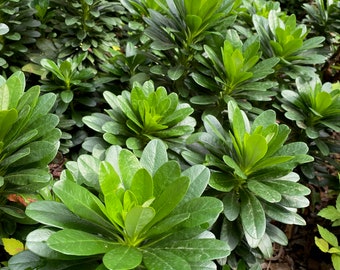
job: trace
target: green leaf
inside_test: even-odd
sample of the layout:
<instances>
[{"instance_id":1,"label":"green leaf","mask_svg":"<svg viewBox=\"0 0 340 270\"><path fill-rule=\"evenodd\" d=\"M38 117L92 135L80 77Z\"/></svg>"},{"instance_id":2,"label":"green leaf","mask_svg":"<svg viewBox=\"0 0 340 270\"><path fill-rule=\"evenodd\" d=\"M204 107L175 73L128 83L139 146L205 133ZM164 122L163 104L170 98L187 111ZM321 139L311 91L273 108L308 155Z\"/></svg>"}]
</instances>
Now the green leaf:
<instances>
[{"instance_id":1,"label":"green leaf","mask_svg":"<svg viewBox=\"0 0 340 270\"><path fill-rule=\"evenodd\" d=\"M191 270L190 264L184 259L183 258L172 253L167 251L148 248L150 249L147 249L143 250L143 262L145 266L146 266L148 270L158 270L162 269L167 270L179 270L177 269L186 270Z\"/></svg>"},{"instance_id":2,"label":"green leaf","mask_svg":"<svg viewBox=\"0 0 340 270\"><path fill-rule=\"evenodd\" d=\"M31 169L19 170L16 172L10 173L5 175L4 179L5 179L7 183L11 183L17 185L26 186L32 183L42 183L46 184L51 180L51 176L48 171L48 170L45 169L33 168Z\"/></svg>"},{"instance_id":3,"label":"green leaf","mask_svg":"<svg viewBox=\"0 0 340 270\"><path fill-rule=\"evenodd\" d=\"M70 103L73 99L73 95L74 96L72 91L68 90L64 90L66 91L62 91L60 94L60 97L62 101L66 103Z\"/></svg>"},{"instance_id":4,"label":"green leaf","mask_svg":"<svg viewBox=\"0 0 340 270\"><path fill-rule=\"evenodd\" d=\"M252 238L257 239L261 239L265 232L266 224L266 220L265 213L261 204L257 198L253 194L246 192L242 191L240 194L241 208L240 214L243 228Z\"/></svg>"},{"instance_id":5,"label":"green leaf","mask_svg":"<svg viewBox=\"0 0 340 270\"><path fill-rule=\"evenodd\" d=\"M185 72L185 68L183 66L179 65L177 66L175 66L169 69L167 73L170 79L174 81L178 80L184 73Z\"/></svg>"},{"instance_id":6,"label":"green leaf","mask_svg":"<svg viewBox=\"0 0 340 270\"><path fill-rule=\"evenodd\" d=\"M63 81L65 81L65 77L64 76L61 72L59 68L56 64L56 63L51 60L47 59L42 59L40 62L41 65L46 69L54 74L58 78Z\"/></svg>"},{"instance_id":7,"label":"green leaf","mask_svg":"<svg viewBox=\"0 0 340 270\"><path fill-rule=\"evenodd\" d=\"M266 140L263 136L256 134L248 135L247 133L244 137L244 146L242 160L242 167L244 168L246 173L252 170L252 167L265 156L268 148Z\"/></svg>"},{"instance_id":8,"label":"green leaf","mask_svg":"<svg viewBox=\"0 0 340 270\"><path fill-rule=\"evenodd\" d=\"M194 165L182 172L182 176L186 176L189 177L190 181L190 185L184 198L183 198L181 203L184 203L189 200L201 196L205 190L208 184L210 176L210 170L204 166L202 165Z\"/></svg>"},{"instance_id":9,"label":"green leaf","mask_svg":"<svg viewBox=\"0 0 340 270\"><path fill-rule=\"evenodd\" d=\"M188 239L190 240L169 241L160 247L168 251L181 257L189 262L203 262L226 257L230 254L229 248L226 242L214 239Z\"/></svg>"},{"instance_id":10,"label":"green leaf","mask_svg":"<svg viewBox=\"0 0 340 270\"><path fill-rule=\"evenodd\" d=\"M340 246L339 245L338 240L336 236L335 235L325 228L319 225L317 225L318 230L322 238L326 241L331 245L334 247Z\"/></svg>"},{"instance_id":11,"label":"green leaf","mask_svg":"<svg viewBox=\"0 0 340 270\"><path fill-rule=\"evenodd\" d=\"M155 173L153 178L154 192L155 197L158 197L167 187L169 185L179 178L181 175L181 169L179 163L176 161L172 160L167 162L160 166L158 170Z\"/></svg>"},{"instance_id":12,"label":"green leaf","mask_svg":"<svg viewBox=\"0 0 340 270\"><path fill-rule=\"evenodd\" d=\"M190 15L186 15L185 20L187 25L190 29L191 33L194 35L198 32L202 24L202 20L199 16L188 14Z\"/></svg>"},{"instance_id":13,"label":"green leaf","mask_svg":"<svg viewBox=\"0 0 340 270\"><path fill-rule=\"evenodd\" d=\"M52 249L68 255L85 256L100 254L103 254L120 245L120 244L110 241L106 240L102 238L89 233L77 230L71 229L65 229L55 233L51 235L47 241L47 245Z\"/></svg>"},{"instance_id":14,"label":"green leaf","mask_svg":"<svg viewBox=\"0 0 340 270\"><path fill-rule=\"evenodd\" d=\"M223 209L223 205L221 201L213 197L200 197L192 199L173 212L178 213L186 213L190 214L189 218L182 223L181 226L188 227L200 227L204 226L211 227Z\"/></svg>"},{"instance_id":15,"label":"green leaf","mask_svg":"<svg viewBox=\"0 0 340 270\"><path fill-rule=\"evenodd\" d=\"M4 110L0 111L0 124L1 128L0 133L0 141L3 141L6 136L6 135L10 129L11 129L13 124L14 124L18 117L18 113L17 110L13 109L9 109L11 110Z\"/></svg>"},{"instance_id":16,"label":"green leaf","mask_svg":"<svg viewBox=\"0 0 340 270\"><path fill-rule=\"evenodd\" d=\"M328 253L329 247L329 243L323 239L322 238L314 237L315 243L316 245L321 251L326 253L327 251Z\"/></svg>"},{"instance_id":17,"label":"green leaf","mask_svg":"<svg viewBox=\"0 0 340 270\"><path fill-rule=\"evenodd\" d=\"M181 213L177 214L173 214L168 217L165 218L153 226L145 232L146 237L151 237L163 234L164 233L168 234L169 233L177 229L175 226L181 223L186 220L190 217L190 213Z\"/></svg>"},{"instance_id":18,"label":"green leaf","mask_svg":"<svg viewBox=\"0 0 340 270\"><path fill-rule=\"evenodd\" d=\"M123 245L119 245L114 248L105 254L103 258L103 262L105 266L109 269L122 270L130 269L134 269L141 264L143 255L142 254L139 250L133 247L131 247Z\"/></svg>"},{"instance_id":19,"label":"green leaf","mask_svg":"<svg viewBox=\"0 0 340 270\"><path fill-rule=\"evenodd\" d=\"M150 221L154 218L156 214L154 209L150 207L135 206L126 214L125 221L125 230L127 234L131 239L131 241L137 240L139 235Z\"/></svg>"},{"instance_id":20,"label":"green leaf","mask_svg":"<svg viewBox=\"0 0 340 270\"><path fill-rule=\"evenodd\" d=\"M158 169L161 165L168 161L165 144L161 141L157 139L149 142L145 148L140 159L140 164L141 164L143 168L147 169L152 176L153 176Z\"/></svg>"},{"instance_id":21,"label":"green leaf","mask_svg":"<svg viewBox=\"0 0 340 270\"><path fill-rule=\"evenodd\" d=\"M54 192L71 211L80 217L93 222L96 224L99 224L107 228L112 228L112 225L108 221L103 211L105 212L105 208L101 201L86 189L69 180L63 180L56 182L53 188Z\"/></svg>"},{"instance_id":22,"label":"green leaf","mask_svg":"<svg viewBox=\"0 0 340 270\"><path fill-rule=\"evenodd\" d=\"M238 196L237 192L228 192L223 198L222 200L223 204L224 207L223 212L226 218L230 221L235 221L237 218L239 216L241 207L240 208L239 195Z\"/></svg>"},{"instance_id":23,"label":"green leaf","mask_svg":"<svg viewBox=\"0 0 340 270\"><path fill-rule=\"evenodd\" d=\"M331 258L332 262L332 266L333 265L335 270L340 270L340 255L336 254L332 254Z\"/></svg>"},{"instance_id":24,"label":"green leaf","mask_svg":"<svg viewBox=\"0 0 340 270\"><path fill-rule=\"evenodd\" d=\"M285 180L265 180L267 181L262 181L262 183L277 191L278 192L283 195L294 196L305 196L310 194L310 189L302 184L289 181Z\"/></svg>"},{"instance_id":25,"label":"green leaf","mask_svg":"<svg viewBox=\"0 0 340 270\"><path fill-rule=\"evenodd\" d=\"M131 152L127 150L123 149L119 154L118 162L119 164L119 169L121 176L122 181L124 185L125 189L130 189L133 178L137 172L141 167L141 165L136 156Z\"/></svg>"},{"instance_id":26,"label":"green leaf","mask_svg":"<svg viewBox=\"0 0 340 270\"><path fill-rule=\"evenodd\" d=\"M53 250L47 246L46 242L48 239L55 231L45 228L41 228L43 229L38 229L31 232L27 235L26 244L27 249L42 257L50 259L61 260L75 259L76 258L68 255L66 255L62 254L54 250Z\"/></svg>"},{"instance_id":27,"label":"green leaf","mask_svg":"<svg viewBox=\"0 0 340 270\"><path fill-rule=\"evenodd\" d=\"M139 169L135 174L132 180L131 184L130 189L135 195L139 204L141 205L145 202L153 198L153 182L152 178L146 169Z\"/></svg>"},{"instance_id":28,"label":"green leaf","mask_svg":"<svg viewBox=\"0 0 340 270\"><path fill-rule=\"evenodd\" d=\"M37 201L28 205L25 212L27 216L41 223L46 225L51 226L62 229L66 228L71 229L76 229L86 231L90 233L94 231L100 232L103 234L110 234L114 233L112 225L110 229L108 229L103 226L91 222L81 218L74 214L63 204L58 202L50 201Z\"/></svg>"},{"instance_id":29,"label":"green leaf","mask_svg":"<svg viewBox=\"0 0 340 270\"><path fill-rule=\"evenodd\" d=\"M263 184L263 182L258 181L254 180L250 180L247 182L247 186L249 189L251 191L257 196L267 201L272 203L279 202L281 199L281 195L279 192L267 185Z\"/></svg>"},{"instance_id":30,"label":"green leaf","mask_svg":"<svg viewBox=\"0 0 340 270\"><path fill-rule=\"evenodd\" d=\"M29 269L29 268L34 269L40 266L41 264L41 258L37 255L30 251L26 250L23 251L15 256L12 256L8 262L9 266L14 270Z\"/></svg>"},{"instance_id":31,"label":"green leaf","mask_svg":"<svg viewBox=\"0 0 340 270\"><path fill-rule=\"evenodd\" d=\"M234 189L238 185L238 181L229 175L225 173L221 172L212 172L211 175L209 183L210 186L215 189L224 192L229 192Z\"/></svg>"},{"instance_id":32,"label":"green leaf","mask_svg":"<svg viewBox=\"0 0 340 270\"><path fill-rule=\"evenodd\" d=\"M262 204L265 211L266 215L274 220L281 222L285 224L294 224L303 226L307 224L306 223L305 221L301 216L296 213L289 210L288 209L276 204L272 204L266 203L265 202Z\"/></svg>"},{"instance_id":33,"label":"green leaf","mask_svg":"<svg viewBox=\"0 0 340 270\"><path fill-rule=\"evenodd\" d=\"M273 242L277 243L281 245L286 246L288 243L288 239L285 233L277 227L274 225L270 223L267 224L266 232L272 241Z\"/></svg>"},{"instance_id":34,"label":"green leaf","mask_svg":"<svg viewBox=\"0 0 340 270\"><path fill-rule=\"evenodd\" d=\"M179 203L185 195L189 187L190 181L188 177L178 177L174 182L167 186L167 187L153 202L150 206L154 208L156 212L156 215L152 222L154 224L169 215L172 211ZM171 200L168 199L171 198Z\"/></svg>"}]
</instances>

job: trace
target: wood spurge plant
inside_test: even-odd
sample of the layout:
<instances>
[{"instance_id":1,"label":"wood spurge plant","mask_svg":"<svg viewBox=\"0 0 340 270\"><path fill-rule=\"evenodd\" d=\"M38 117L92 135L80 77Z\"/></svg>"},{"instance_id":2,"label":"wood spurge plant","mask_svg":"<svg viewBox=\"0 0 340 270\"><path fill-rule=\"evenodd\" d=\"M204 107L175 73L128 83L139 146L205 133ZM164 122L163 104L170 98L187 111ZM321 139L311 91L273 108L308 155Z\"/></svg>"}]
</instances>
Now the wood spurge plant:
<instances>
[{"instance_id":1,"label":"wood spurge plant","mask_svg":"<svg viewBox=\"0 0 340 270\"><path fill-rule=\"evenodd\" d=\"M200 164L182 172L177 162L168 160L165 144L158 140L152 140L143 151L140 161L132 152L114 145L108 148L97 170L100 191L97 196L75 182L77 176L65 170L60 180L54 185L53 191L63 203L52 201L41 201L30 204L26 211L27 215L48 226L34 231L28 235L26 244L29 251L25 251L9 261L9 265L29 265L33 268L39 265L49 269L55 264L60 269L68 269L72 264L81 267L89 263L98 269L170 269L214 268L213 259L228 257L229 251L227 243L216 239L207 229L214 223L223 208L221 201L216 198L201 196L209 180L209 170Z\"/></svg>"},{"instance_id":2,"label":"wood spurge plant","mask_svg":"<svg viewBox=\"0 0 340 270\"><path fill-rule=\"evenodd\" d=\"M123 91L121 95L117 96L108 91L104 92L104 98L110 104L111 109L106 110L107 115L96 113L90 116L84 117L84 122L89 126L97 131L104 133L103 138L109 143L115 145L126 145L129 149L140 150L152 139L157 138L161 139L170 146L178 146L183 145L185 137L193 132L197 121L189 115L194 111L188 103L180 103L177 93L167 94L166 90L163 86L155 89L151 80L141 85L136 82L131 91ZM175 152L177 148L172 148Z\"/></svg>"},{"instance_id":3,"label":"wood spurge plant","mask_svg":"<svg viewBox=\"0 0 340 270\"><path fill-rule=\"evenodd\" d=\"M27 217L24 212L24 206L28 204L31 200L36 200L37 191L50 184L52 178L47 165L54 159L59 147L59 140L61 133L56 127L59 120L57 116L49 112L55 102L56 96L52 93L41 95L39 86L34 86L27 90L26 89L25 75L21 72L16 72L6 80L4 77L0 77L0 188L0 218L1 222L0 233L0 237L6 237L13 234L16 229L16 222L25 224L33 223ZM11 203L15 197L21 199L18 204Z\"/></svg>"},{"instance_id":4,"label":"wood spurge plant","mask_svg":"<svg viewBox=\"0 0 340 270\"><path fill-rule=\"evenodd\" d=\"M340 0L115 0L0 0L0 268L4 270L128 270L243 270L308 269L317 262L321 268L339 269L339 232L329 225L338 225L340 150Z\"/></svg>"},{"instance_id":5,"label":"wood spurge plant","mask_svg":"<svg viewBox=\"0 0 340 270\"><path fill-rule=\"evenodd\" d=\"M224 204L224 221L221 229L221 238L228 242L231 248L237 254L237 247L244 244L242 240L244 238L249 249L259 249L264 257L268 258L272 256L272 241L283 245L287 244L287 239L281 230L268 222L275 220L287 224L305 225L303 218L296 213L296 209L308 206L309 202L305 196L311 192L308 188L298 183L299 176L292 171L297 165L312 161L312 157L307 155L308 147L304 142L296 142L285 144L290 131L287 125L277 125L274 111L268 110L262 113L251 123L246 116L233 101L229 101L228 106L228 113L230 125L229 131L225 130L218 120L210 114L204 118L205 132L191 136L202 146L197 152L187 151L183 153L186 159L191 163L201 163L211 167L211 177L208 185L219 192L219 196Z\"/></svg>"}]
</instances>

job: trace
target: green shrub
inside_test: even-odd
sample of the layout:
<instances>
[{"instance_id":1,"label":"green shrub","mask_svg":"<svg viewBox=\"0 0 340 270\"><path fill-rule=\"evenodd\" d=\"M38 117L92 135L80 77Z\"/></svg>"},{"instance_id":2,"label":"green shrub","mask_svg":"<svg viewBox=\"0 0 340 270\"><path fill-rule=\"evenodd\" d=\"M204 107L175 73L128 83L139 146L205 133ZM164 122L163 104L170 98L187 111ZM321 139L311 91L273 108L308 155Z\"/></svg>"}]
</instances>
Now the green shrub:
<instances>
[{"instance_id":1,"label":"green shrub","mask_svg":"<svg viewBox=\"0 0 340 270\"><path fill-rule=\"evenodd\" d=\"M0 187L0 216L1 222L0 233L0 237L6 237L15 233L16 229L16 222L23 223L33 223L26 216L24 212L24 205L28 204L31 200L36 200L35 196L39 190L50 184L52 178L47 165L55 158L59 145L60 131L56 127L59 120L56 115L49 113L57 97L52 93L41 95L39 86L35 86L25 91L25 78L22 72L16 72L7 79L0 77ZM12 194L22 198L22 204L11 203L6 199Z\"/></svg>"},{"instance_id":2,"label":"green shrub","mask_svg":"<svg viewBox=\"0 0 340 270\"><path fill-rule=\"evenodd\" d=\"M121 95L117 96L111 92L105 91L103 96L111 108L105 111L108 114L97 113L84 117L83 121L90 127L99 132L104 133L103 137L106 142L113 145L120 145L125 146L136 151L142 150L151 139L158 138L166 142L173 152L177 152L181 149L175 150L179 147L184 148L185 137L193 132L196 122L190 115L193 111L189 104L181 103L176 93L167 94L165 87L159 87L155 89L152 81L148 81L141 85L136 82L131 91L124 90Z\"/></svg>"},{"instance_id":3,"label":"green shrub","mask_svg":"<svg viewBox=\"0 0 340 270\"><path fill-rule=\"evenodd\" d=\"M97 261L99 269L205 269L209 268L216 269L212 260L228 256L229 250L225 242L214 239L214 235L207 230L216 220L223 208L222 202L215 198L201 196L209 180L209 170L200 164L181 172L178 162L168 160L165 146L160 140L153 140L145 147L140 160L131 152L116 146L109 147L101 161L97 159L98 170L92 171L97 178L100 192L98 196L76 183L78 177L70 171L64 171L61 180L54 185L53 191L62 202L48 201L35 202L29 205L26 212L30 217L48 226L35 230L28 235L26 243L28 250L18 254L9 260L10 269L18 269L23 266L52 268L58 264L58 269L67 269L71 266L83 267L90 262L94 270Z\"/></svg>"},{"instance_id":4,"label":"green shrub","mask_svg":"<svg viewBox=\"0 0 340 270\"><path fill-rule=\"evenodd\" d=\"M272 254L272 242L276 242L282 245L286 245L288 241L284 233L269 221L273 220L288 224L306 225L304 219L297 213L296 209L307 207L310 201L304 197L311 192L308 188L298 183L299 177L293 170L298 164L314 161L312 157L307 155L308 147L304 142L294 142L285 144L290 131L289 126L276 124L276 116L274 111L268 110L262 113L251 123L244 112L239 109L236 103L229 101L228 106L228 113L230 128L226 131L217 119L211 115L205 116L204 121L205 132L192 135L191 142L197 142L201 147L196 146L194 151L187 151L183 153L186 160L192 164L206 164L211 170L211 177L209 183L209 187L217 191L210 191L222 199L224 206L224 212L223 225L217 229L221 231L220 239L227 241L235 256L239 255L245 261L247 257L241 247L246 243L246 248L251 252L248 263L250 265L256 261L258 249L264 258L270 258ZM227 259L232 262L233 256Z\"/></svg>"}]
</instances>

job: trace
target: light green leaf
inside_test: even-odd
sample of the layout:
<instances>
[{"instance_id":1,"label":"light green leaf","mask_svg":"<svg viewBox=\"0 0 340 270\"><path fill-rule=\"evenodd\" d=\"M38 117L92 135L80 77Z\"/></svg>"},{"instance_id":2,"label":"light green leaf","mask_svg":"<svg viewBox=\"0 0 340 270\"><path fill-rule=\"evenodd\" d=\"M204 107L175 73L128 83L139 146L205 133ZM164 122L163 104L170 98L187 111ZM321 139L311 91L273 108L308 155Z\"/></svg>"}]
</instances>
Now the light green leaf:
<instances>
[{"instance_id":1,"label":"light green leaf","mask_svg":"<svg viewBox=\"0 0 340 270\"><path fill-rule=\"evenodd\" d=\"M340 270L340 255L336 254L332 254L331 258L332 262L332 266L333 265L335 270Z\"/></svg>"},{"instance_id":2,"label":"light green leaf","mask_svg":"<svg viewBox=\"0 0 340 270\"><path fill-rule=\"evenodd\" d=\"M8 132L12 127L13 123L14 124L18 117L18 113L16 109L12 109L8 110L4 110L0 111L0 124L1 128L0 133L0 141L3 141L5 137Z\"/></svg>"},{"instance_id":3,"label":"light green leaf","mask_svg":"<svg viewBox=\"0 0 340 270\"><path fill-rule=\"evenodd\" d=\"M301 216L294 212L288 210L288 209L276 204L272 204L266 203L265 202L262 204L265 211L266 215L274 220L281 222L285 224L294 224L303 226L307 224L306 223L305 221Z\"/></svg>"},{"instance_id":4,"label":"light green leaf","mask_svg":"<svg viewBox=\"0 0 340 270\"><path fill-rule=\"evenodd\" d=\"M156 212L156 215L152 222L154 224L169 215L172 211L179 203L182 200L186 193L190 183L189 177L178 177L174 182L167 186L167 187L153 202L150 206L154 208ZM171 200L168 199L171 198Z\"/></svg>"},{"instance_id":5,"label":"light green leaf","mask_svg":"<svg viewBox=\"0 0 340 270\"><path fill-rule=\"evenodd\" d=\"M86 231L90 233L94 231L99 232L103 234L114 234L114 227L109 228L105 228L105 227L80 218L80 217L74 214L63 204L58 202L52 201L38 201L28 205L26 209L26 215L35 220L41 223L46 225L51 226L62 229L68 228L69 229L76 229Z\"/></svg>"},{"instance_id":6,"label":"light green leaf","mask_svg":"<svg viewBox=\"0 0 340 270\"><path fill-rule=\"evenodd\" d=\"M214 239L188 239L190 240L170 241L167 243L161 245L160 247L168 251L181 257L189 262L202 262L227 257L230 253L229 247L226 242Z\"/></svg>"},{"instance_id":7,"label":"light green leaf","mask_svg":"<svg viewBox=\"0 0 340 270\"><path fill-rule=\"evenodd\" d=\"M126 214L125 223L125 229L128 236L130 237L131 241L138 240L138 237L148 223L154 218L155 214L156 214L154 209L150 207L149 207L136 206L129 210L130 211Z\"/></svg>"},{"instance_id":8,"label":"light green leaf","mask_svg":"<svg viewBox=\"0 0 340 270\"><path fill-rule=\"evenodd\" d=\"M266 181L262 181L262 183L266 185L275 190L283 195L294 196L305 196L310 194L310 189L302 184L289 181L285 180L268 180Z\"/></svg>"},{"instance_id":9,"label":"light green leaf","mask_svg":"<svg viewBox=\"0 0 340 270\"><path fill-rule=\"evenodd\" d=\"M60 97L63 102L65 103L69 103L73 100L73 96L74 96L72 91L68 90L64 90L66 91L62 91L60 94Z\"/></svg>"},{"instance_id":10,"label":"light green leaf","mask_svg":"<svg viewBox=\"0 0 340 270\"><path fill-rule=\"evenodd\" d=\"M26 244L27 249L28 249L38 255L45 258L59 260L68 260L77 259L74 257L69 255L65 255L49 248L46 242L48 239L55 231L50 229L44 228L40 229L37 229L31 232L27 235Z\"/></svg>"},{"instance_id":11,"label":"light green leaf","mask_svg":"<svg viewBox=\"0 0 340 270\"><path fill-rule=\"evenodd\" d=\"M99 224L107 228L113 228L106 218L105 213L105 208L101 201L89 191L85 188L69 180L60 180L62 181L57 181L53 188L54 192L71 211L80 217L92 222Z\"/></svg>"},{"instance_id":12,"label":"light green leaf","mask_svg":"<svg viewBox=\"0 0 340 270\"><path fill-rule=\"evenodd\" d=\"M102 161L99 166L98 177L101 190L104 195L104 197L114 193L118 189L121 184L121 180L119 176L113 167L110 163L106 161Z\"/></svg>"},{"instance_id":13,"label":"light green leaf","mask_svg":"<svg viewBox=\"0 0 340 270\"><path fill-rule=\"evenodd\" d=\"M86 184L91 187L96 187L94 188L99 189L98 171L99 171L100 160L90 155L87 155L83 154L85 155L80 155L77 161L79 169L79 171L86 181Z\"/></svg>"},{"instance_id":14,"label":"light green leaf","mask_svg":"<svg viewBox=\"0 0 340 270\"><path fill-rule=\"evenodd\" d=\"M253 134L251 135L245 134L244 139L244 144L242 160L242 166L245 170L246 174L248 173L246 172L252 171L252 167L265 156L268 148L266 140L263 136L257 134Z\"/></svg>"},{"instance_id":15,"label":"light green leaf","mask_svg":"<svg viewBox=\"0 0 340 270\"><path fill-rule=\"evenodd\" d=\"M119 169L125 189L130 189L131 183L133 178L137 171L141 168L141 164L139 162L136 156L131 152L125 149L123 149L119 154L118 162L119 164Z\"/></svg>"},{"instance_id":16,"label":"light green leaf","mask_svg":"<svg viewBox=\"0 0 340 270\"><path fill-rule=\"evenodd\" d=\"M273 254L273 244L269 236L265 233L261 239L258 246L260 250L263 255L264 258L267 259L271 258Z\"/></svg>"},{"instance_id":17,"label":"light green leaf","mask_svg":"<svg viewBox=\"0 0 340 270\"><path fill-rule=\"evenodd\" d=\"M267 185L263 184L264 183L259 181L253 180L249 180L247 183L247 185L250 191L251 191L257 196L267 201L272 203L279 202L281 199L281 194L274 189Z\"/></svg>"},{"instance_id":18,"label":"light green leaf","mask_svg":"<svg viewBox=\"0 0 340 270\"><path fill-rule=\"evenodd\" d=\"M132 180L130 188L131 192L133 192L137 199L138 203L138 204L142 205L145 202L153 198L153 180L152 178L146 169L139 169L135 174L132 179Z\"/></svg>"},{"instance_id":19,"label":"light green leaf","mask_svg":"<svg viewBox=\"0 0 340 270\"><path fill-rule=\"evenodd\" d=\"M327 253L329 249L329 245L328 242L321 238L315 237L314 238L316 246L321 250L321 251L326 253L326 251Z\"/></svg>"},{"instance_id":20,"label":"light green leaf","mask_svg":"<svg viewBox=\"0 0 340 270\"><path fill-rule=\"evenodd\" d=\"M221 201L213 197L197 197L199 198L194 198L175 210L175 213L186 213L190 214L189 218L181 224L181 226L188 227L195 227L199 226L200 227L204 226L211 227L216 220L223 209L223 205Z\"/></svg>"},{"instance_id":21,"label":"light green leaf","mask_svg":"<svg viewBox=\"0 0 340 270\"><path fill-rule=\"evenodd\" d=\"M47 245L54 250L58 251L64 254L71 255L83 256L87 256L106 253L111 250L120 245L120 244L110 241L106 240L102 238L89 233L77 230L71 229L65 229L55 233L51 235L47 241Z\"/></svg>"},{"instance_id":22,"label":"light green leaf","mask_svg":"<svg viewBox=\"0 0 340 270\"><path fill-rule=\"evenodd\" d=\"M157 139L150 141L145 148L140 159L140 164L141 164L143 168L147 169L152 176L153 176L158 169L161 165L168 161L168 159L165 144L160 140Z\"/></svg>"},{"instance_id":23,"label":"light green leaf","mask_svg":"<svg viewBox=\"0 0 340 270\"><path fill-rule=\"evenodd\" d=\"M240 193L241 209L240 214L243 228L252 238L257 239L261 239L265 232L266 224L266 220L265 213L261 204L257 198L251 193L242 192Z\"/></svg>"},{"instance_id":24,"label":"light green leaf","mask_svg":"<svg viewBox=\"0 0 340 270\"><path fill-rule=\"evenodd\" d=\"M182 203L184 203L189 200L201 196L205 190L208 184L210 176L210 170L204 166L202 165L194 165L186 169L182 174L182 176L188 176L190 180L190 185L185 196L182 201Z\"/></svg>"},{"instance_id":25,"label":"light green leaf","mask_svg":"<svg viewBox=\"0 0 340 270\"><path fill-rule=\"evenodd\" d=\"M317 225L318 230L322 238L326 241L331 245L334 247L337 247L339 245L337 237L327 229L319 225Z\"/></svg>"}]
</instances>

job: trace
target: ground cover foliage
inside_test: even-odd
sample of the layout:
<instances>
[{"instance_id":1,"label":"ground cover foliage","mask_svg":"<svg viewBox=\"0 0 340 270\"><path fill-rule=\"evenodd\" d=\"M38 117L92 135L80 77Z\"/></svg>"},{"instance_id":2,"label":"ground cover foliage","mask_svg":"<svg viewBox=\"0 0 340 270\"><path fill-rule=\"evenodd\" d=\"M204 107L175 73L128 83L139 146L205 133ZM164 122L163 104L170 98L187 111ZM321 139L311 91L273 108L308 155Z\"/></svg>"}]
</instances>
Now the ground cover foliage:
<instances>
[{"instance_id":1,"label":"ground cover foliage","mask_svg":"<svg viewBox=\"0 0 340 270\"><path fill-rule=\"evenodd\" d=\"M339 216L340 90L340 1L320 0L309 1L153 0L98 1L94 0L0 0L0 245L0 269L98 269L198 269L263 269L275 254L277 246L288 246L291 238L286 227L307 225L306 212L319 217L318 223L312 224L313 245L325 253L334 269L340 269L340 255L338 237Z\"/></svg>"}]
</instances>

